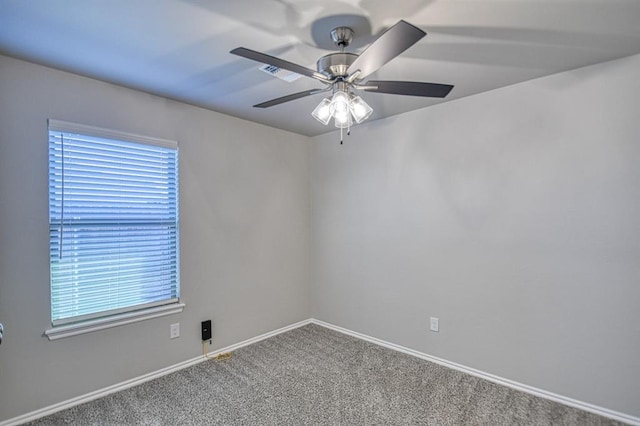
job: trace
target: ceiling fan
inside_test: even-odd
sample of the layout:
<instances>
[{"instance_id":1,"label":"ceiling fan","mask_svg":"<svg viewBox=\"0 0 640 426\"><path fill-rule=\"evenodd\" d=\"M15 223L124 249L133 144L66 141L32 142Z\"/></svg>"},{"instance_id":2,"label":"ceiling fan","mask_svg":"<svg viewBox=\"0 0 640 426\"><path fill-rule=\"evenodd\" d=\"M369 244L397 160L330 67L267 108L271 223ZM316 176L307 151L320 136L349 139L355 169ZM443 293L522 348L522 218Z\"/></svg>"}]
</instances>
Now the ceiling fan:
<instances>
[{"instance_id":1,"label":"ceiling fan","mask_svg":"<svg viewBox=\"0 0 640 426\"><path fill-rule=\"evenodd\" d=\"M307 90L253 105L258 108L267 108L315 94L332 91L333 95L330 99L325 97L312 114L316 119L326 125L333 117L337 128L349 128L355 120L358 124L369 117L373 110L354 92L361 90L369 92L439 98L445 98L454 86L446 84L404 81L367 80L368 76L403 52L425 36L425 32L402 19L382 34L360 54L345 52L345 48L351 43L354 33L351 28L342 26L333 29L330 34L333 41L340 51L328 54L319 58L317 62L317 71L267 54L242 47L234 48L230 53L265 64L273 66L314 79L324 84L324 88Z\"/></svg>"}]
</instances>

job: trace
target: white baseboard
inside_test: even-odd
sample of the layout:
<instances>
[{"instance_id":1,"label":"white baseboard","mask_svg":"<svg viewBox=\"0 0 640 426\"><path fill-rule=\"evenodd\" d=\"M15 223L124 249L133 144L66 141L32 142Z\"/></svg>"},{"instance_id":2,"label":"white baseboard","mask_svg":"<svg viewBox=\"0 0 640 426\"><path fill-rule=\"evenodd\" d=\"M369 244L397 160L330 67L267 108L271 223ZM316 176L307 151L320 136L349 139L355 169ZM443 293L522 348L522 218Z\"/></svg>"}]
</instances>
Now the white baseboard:
<instances>
[{"instance_id":1,"label":"white baseboard","mask_svg":"<svg viewBox=\"0 0 640 426\"><path fill-rule=\"evenodd\" d=\"M211 356L226 352L231 352L238 349L305 325L312 323L394 350L401 352L502 385L563 404L619 421L634 425L640 426L640 418L580 401L530 386L436 357L379 339L341 327L316 319L307 319L258 336L254 337L207 354ZM28 422L54 413L146 382L199 363L205 360L203 355L196 357L168 367L71 399L16 417L0 422L0 426L13 426Z\"/></svg>"},{"instance_id":2,"label":"white baseboard","mask_svg":"<svg viewBox=\"0 0 640 426\"><path fill-rule=\"evenodd\" d=\"M121 382L93 392L58 403L6 420L0 422L0 426L13 426L28 422L86 402L88 402L102 397L146 382L202 362L207 359L202 355L162 369L128 380ZM214 356L221 353L230 352L238 349L274 336L311 323L311 318L281 328L243 341L212 352L207 353L208 356Z\"/></svg>"},{"instance_id":3,"label":"white baseboard","mask_svg":"<svg viewBox=\"0 0 640 426\"><path fill-rule=\"evenodd\" d=\"M490 381L517 390L596 414L615 420L633 425L640 426L640 418L577 400L517 382L459 364L398 345L360 333L316 319L312 319L311 322L318 325L397 351L410 355Z\"/></svg>"}]
</instances>

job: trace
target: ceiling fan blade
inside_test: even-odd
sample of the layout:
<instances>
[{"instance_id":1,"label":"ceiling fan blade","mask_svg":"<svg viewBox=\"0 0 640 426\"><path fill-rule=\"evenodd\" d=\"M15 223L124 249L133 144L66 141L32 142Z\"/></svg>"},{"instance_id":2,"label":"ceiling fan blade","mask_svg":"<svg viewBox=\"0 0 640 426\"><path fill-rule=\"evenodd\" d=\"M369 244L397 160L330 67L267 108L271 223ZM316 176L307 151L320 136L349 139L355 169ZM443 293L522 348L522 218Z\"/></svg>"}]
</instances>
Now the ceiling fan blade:
<instances>
[{"instance_id":1,"label":"ceiling fan blade","mask_svg":"<svg viewBox=\"0 0 640 426\"><path fill-rule=\"evenodd\" d=\"M388 29L367 48L359 56L348 68L347 73L349 76L358 71L357 79L363 79L406 50L426 35L424 31L402 20L397 23Z\"/></svg>"},{"instance_id":2,"label":"ceiling fan blade","mask_svg":"<svg viewBox=\"0 0 640 426\"><path fill-rule=\"evenodd\" d=\"M373 81L373 80L366 83L363 88L366 91L390 94L417 96L427 97L442 98L446 97L453 88L453 85L420 82L398 81Z\"/></svg>"},{"instance_id":3,"label":"ceiling fan blade","mask_svg":"<svg viewBox=\"0 0 640 426\"><path fill-rule=\"evenodd\" d=\"M263 102L259 104L254 105L254 107L259 108L266 108L284 103L322 92L328 91L330 89L316 89L312 90L309 90L292 94L271 100Z\"/></svg>"},{"instance_id":4,"label":"ceiling fan blade","mask_svg":"<svg viewBox=\"0 0 640 426\"><path fill-rule=\"evenodd\" d=\"M323 82L332 82L327 77L311 69L285 60L263 53L242 47L238 47L230 51L230 53L262 63L275 66L305 76L319 80Z\"/></svg>"}]
</instances>

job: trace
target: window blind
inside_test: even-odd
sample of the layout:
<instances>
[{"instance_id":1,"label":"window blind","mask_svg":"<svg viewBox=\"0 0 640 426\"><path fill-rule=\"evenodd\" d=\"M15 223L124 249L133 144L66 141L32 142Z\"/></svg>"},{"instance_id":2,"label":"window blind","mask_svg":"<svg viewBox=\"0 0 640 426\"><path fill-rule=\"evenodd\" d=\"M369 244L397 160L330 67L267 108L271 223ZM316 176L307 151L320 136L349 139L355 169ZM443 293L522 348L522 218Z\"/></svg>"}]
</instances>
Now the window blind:
<instances>
[{"instance_id":1,"label":"window blind","mask_svg":"<svg viewBox=\"0 0 640 426\"><path fill-rule=\"evenodd\" d=\"M178 143L53 120L49 120L49 224L52 324L58 325L176 302L179 298L178 171Z\"/></svg>"}]
</instances>

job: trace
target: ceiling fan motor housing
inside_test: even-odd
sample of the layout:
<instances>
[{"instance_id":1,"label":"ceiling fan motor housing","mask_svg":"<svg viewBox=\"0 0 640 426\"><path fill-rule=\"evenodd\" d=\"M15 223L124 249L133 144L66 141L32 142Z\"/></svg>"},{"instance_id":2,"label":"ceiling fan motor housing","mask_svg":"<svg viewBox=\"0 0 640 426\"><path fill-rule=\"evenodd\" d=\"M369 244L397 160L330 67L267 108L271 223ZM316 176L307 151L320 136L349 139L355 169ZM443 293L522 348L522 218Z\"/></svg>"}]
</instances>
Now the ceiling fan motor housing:
<instances>
[{"instance_id":1,"label":"ceiling fan motor housing","mask_svg":"<svg viewBox=\"0 0 640 426\"><path fill-rule=\"evenodd\" d=\"M358 55L356 54L344 52L335 52L321 57L317 62L317 71L331 79L338 77L347 77L347 70L352 63L357 59Z\"/></svg>"}]
</instances>

